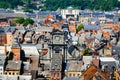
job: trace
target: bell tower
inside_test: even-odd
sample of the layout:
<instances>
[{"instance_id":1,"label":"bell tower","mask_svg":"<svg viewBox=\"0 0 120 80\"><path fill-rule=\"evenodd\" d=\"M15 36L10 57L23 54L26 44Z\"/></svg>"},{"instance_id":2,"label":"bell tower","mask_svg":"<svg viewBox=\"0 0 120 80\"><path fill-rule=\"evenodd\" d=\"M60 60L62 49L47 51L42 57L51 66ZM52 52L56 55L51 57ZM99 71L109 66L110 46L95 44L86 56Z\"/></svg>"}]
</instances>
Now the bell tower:
<instances>
[{"instance_id":1,"label":"bell tower","mask_svg":"<svg viewBox=\"0 0 120 80\"><path fill-rule=\"evenodd\" d=\"M58 54L60 54L64 57L62 58L66 60L66 56L67 52L66 47L67 46L65 41L64 32L57 29L54 29L52 33L52 37L51 42L49 45L51 53L50 51L50 56L52 59L52 55L53 53Z\"/></svg>"},{"instance_id":2,"label":"bell tower","mask_svg":"<svg viewBox=\"0 0 120 80\"><path fill-rule=\"evenodd\" d=\"M20 54L21 48L19 42L18 44L18 39L16 38L15 37L14 42L11 48L13 55L13 60L20 60L21 58Z\"/></svg>"},{"instance_id":3,"label":"bell tower","mask_svg":"<svg viewBox=\"0 0 120 80\"><path fill-rule=\"evenodd\" d=\"M51 43L49 45L50 49L51 53L50 51L51 65L51 71L50 69L51 76L51 80L62 80L62 74L63 66L62 66L65 61L66 61L66 53L67 53L66 49L66 45L64 36L64 32L56 29L54 31L53 29Z\"/></svg>"}]
</instances>

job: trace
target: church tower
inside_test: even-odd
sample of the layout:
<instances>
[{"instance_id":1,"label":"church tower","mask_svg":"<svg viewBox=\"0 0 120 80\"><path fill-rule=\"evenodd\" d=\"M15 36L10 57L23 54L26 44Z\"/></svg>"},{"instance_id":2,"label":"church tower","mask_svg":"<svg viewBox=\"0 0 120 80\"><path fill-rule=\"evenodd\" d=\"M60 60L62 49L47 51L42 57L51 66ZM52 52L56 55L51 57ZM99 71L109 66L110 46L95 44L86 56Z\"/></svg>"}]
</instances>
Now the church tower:
<instances>
[{"instance_id":1,"label":"church tower","mask_svg":"<svg viewBox=\"0 0 120 80\"><path fill-rule=\"evenodd\" d=\"M20 54L21 48L18 42L18 39L16 38L15 37L14 42L11 48L13 55L13 60L20 60L21 58Z\"/></svg>"},{"instance_id":2,"label":"church tower","mask_svg":"<svg viewBox=\"0 0 120 80\"><path fill-rule=\"evenodd\" d=\"M66 62L66 48L64 47L66 47L64 35L64 32L56 29L54 31L53 29L52 36L52 40L50 44L49 45L51 48L50 47L51 51L50 49L51 53L50 51L51 57L51 67L50 72L51 76L51 80L62 80L62 72L63 68L62 67L65 60Z\"/></svg>"}]
</instances>

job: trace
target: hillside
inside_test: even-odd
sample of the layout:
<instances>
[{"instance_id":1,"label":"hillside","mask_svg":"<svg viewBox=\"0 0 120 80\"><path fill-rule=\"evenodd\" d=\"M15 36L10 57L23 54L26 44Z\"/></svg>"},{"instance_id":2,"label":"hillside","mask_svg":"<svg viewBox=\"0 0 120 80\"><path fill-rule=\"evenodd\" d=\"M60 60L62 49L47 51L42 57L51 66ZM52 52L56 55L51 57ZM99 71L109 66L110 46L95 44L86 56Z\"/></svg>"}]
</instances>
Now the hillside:
<instances>
[{"instance_id":1,"label":"hillside","mask_svg":"<svg viewBox=\"0 0 120 80\"><path fill-rule=\"evenodd\" d=\"M119 7L120 9L120 2L117 1L119 0L46 0L45 3L45 7L42 9L55 10L59 8L68 8L66 7L71 6L78 9L83 9L81 10L85 9L98 10L107 10L108 11L113 9L117 7Z\"/></svg>"},{"instance_id":2,"label":"hillside","mask_svg":"<svg viewBox=\"0 0 120 80\"><path fill-rule=\"evenodd\" d=\"M85 9L98 10L104 10L108 11L113 9L117 7L119 7L120 9L120 2L117 1L119 0L36 0L39 1L46 1L44 2L45 6L44 7L40 7L37 9L41 8L43 10L57 10L58 8L61 9L67 8L68 6L72 6L74 8L79 9L83 9L81 10ZM30 3L33 1L37 1L35 0L0 0L0 8L13 8L11 9L17 8L18 5L22 5L21 6L25 5L25 7L27 7L29 9L36 9L38 8L34 5Z\"/></svg>"}]
</instances>

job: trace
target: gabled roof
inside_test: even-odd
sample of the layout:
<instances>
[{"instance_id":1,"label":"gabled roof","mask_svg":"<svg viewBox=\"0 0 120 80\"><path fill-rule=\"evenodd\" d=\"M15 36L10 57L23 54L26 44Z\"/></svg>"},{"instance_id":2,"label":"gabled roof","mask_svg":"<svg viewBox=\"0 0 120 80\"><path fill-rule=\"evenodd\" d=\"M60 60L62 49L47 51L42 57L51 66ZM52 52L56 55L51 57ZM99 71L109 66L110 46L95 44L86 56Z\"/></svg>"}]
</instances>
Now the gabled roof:
<instances>
[{"instance_id":1,"label":"gabled roof","mask_svg":"<svg viewBox=\"0 0 120 80\"><path fill-rule=\"evenodd\" d=\"M56 34L64 35L64 32L60 30L56 29L54 29L52 33L52 35L58 35Z\"/></svg>"},{"instance_id":2,"label":"gabled roof","mask_svg":"<svg viewBox=\"0 0 120 80\"><path fill-rule=\"evenodd\" d=\"M83 78L84 76L84 80L90 80L90 78L92 78L97 71L99 73L99 77L100 76L105 80L110 80L104 73L95 66L93 65L91 65L82 75Z\"/></svg>"}]
</instances>

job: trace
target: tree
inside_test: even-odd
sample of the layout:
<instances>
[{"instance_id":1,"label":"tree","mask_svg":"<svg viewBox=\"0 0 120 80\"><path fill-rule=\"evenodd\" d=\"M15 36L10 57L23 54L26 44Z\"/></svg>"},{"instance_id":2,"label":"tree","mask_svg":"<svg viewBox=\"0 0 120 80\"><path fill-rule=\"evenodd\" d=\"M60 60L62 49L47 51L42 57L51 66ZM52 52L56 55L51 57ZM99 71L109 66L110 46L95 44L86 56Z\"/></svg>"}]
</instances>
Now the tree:
<instances>
[{"instance_id":1,"label":"tree","mask_svg":"<svg viewBox=\"0 0 120 80\"><path fill-rule=\"evenodd\" d=\"M23 24L25 20L24 18L18 18L14 21L16 21L16 23Z\"/></svg>"},{"instance_id":2,"label":"tree","mask_svg":"<svg viewBox=\"0 0 120 80\"><path fill-rule=\"evenodd\" d=\"M12 60L13 58L13 53L10 51L8 54L8 60Z\"/></svg>"},{"instance_id":3,"label":"tree","mask_svg":"<svg viewBox=\"0 0 120 80\"><path fill-rule=\"evenodd\" d=\"M27 26L29 24L33 25L34 23L34 21L30 18L25 18L27 19L21 18L16 18L15 21L16 23L23 24L23 26Z\"/></svg>"},{"instance_id":4,"label":"tree","mask_svg":"<svg viewBox=\"0 0 120 80\"><path fill-rule=\"evenodd\" d=\"M83 30L84 26L83 24L79 24L77 28L76 29L76 33L78 33L82 28Z\"/></svg>"},{"instance_id":5,"label":"tree","mask_svg":"<svg viewBox=\"0 0 120 80\"><path fill-rule=\"evenodd\" d=\"M33 25L34 23L34 21L32 19L28 18L26 18L23 24L25 26L27 26L29 24Z\"/></svg>"},{"instance_id":6,"label":"tree","mask_svg":"<svg viewBox=\"0 0 120 80\"><path fill-rule=\"evenodd\" d=\"M90 54L89 53L89 49L87 48L84 49L84 54L85 56L89 56Z\"/></svg>"}]
</instances>

